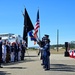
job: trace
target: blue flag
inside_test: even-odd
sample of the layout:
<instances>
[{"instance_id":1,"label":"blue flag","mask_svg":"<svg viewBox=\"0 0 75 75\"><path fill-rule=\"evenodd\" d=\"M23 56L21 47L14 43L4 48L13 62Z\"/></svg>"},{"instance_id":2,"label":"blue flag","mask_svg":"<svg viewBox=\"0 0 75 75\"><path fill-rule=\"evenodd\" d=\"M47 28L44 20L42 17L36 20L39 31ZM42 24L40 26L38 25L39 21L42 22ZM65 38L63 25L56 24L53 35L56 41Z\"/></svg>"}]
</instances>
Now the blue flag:
<instances>
[{"instance_id":1,"label":"blue flag","mask_svg":"<svg viewBox=\"0 0 75 75\"><path fill-rule=\"evenodd\" d=\"M29 35L31 39L31 41L37 41L35 37L33 35L33 31L29 31Z\"/></svg>"}]
</instances>

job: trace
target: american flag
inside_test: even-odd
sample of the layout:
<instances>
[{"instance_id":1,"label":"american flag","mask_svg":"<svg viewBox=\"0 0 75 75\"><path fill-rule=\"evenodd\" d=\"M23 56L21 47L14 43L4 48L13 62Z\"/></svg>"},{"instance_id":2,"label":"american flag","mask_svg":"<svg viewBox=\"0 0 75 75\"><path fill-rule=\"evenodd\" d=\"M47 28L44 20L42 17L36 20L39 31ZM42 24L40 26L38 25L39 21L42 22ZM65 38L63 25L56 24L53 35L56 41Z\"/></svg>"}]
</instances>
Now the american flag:
<instances>
[{"instance_id":1,"label":"american flag","mask_svg":"<svg viewBox=\"0 0 75 75\"><path fill-rule=\"evenodd\" d=\"M38 27L39 28L40 27L39 18L39 9L37 13L37 18L36 23L34 29L34 37L37 38Z\"/></svg>"}]
</instances>

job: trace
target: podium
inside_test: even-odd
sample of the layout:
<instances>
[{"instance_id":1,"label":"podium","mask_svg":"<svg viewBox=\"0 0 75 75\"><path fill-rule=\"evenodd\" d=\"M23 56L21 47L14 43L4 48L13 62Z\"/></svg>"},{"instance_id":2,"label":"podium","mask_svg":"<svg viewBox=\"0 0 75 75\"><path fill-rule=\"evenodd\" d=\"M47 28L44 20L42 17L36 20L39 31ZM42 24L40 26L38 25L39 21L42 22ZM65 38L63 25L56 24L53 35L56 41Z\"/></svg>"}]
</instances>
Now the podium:
<instances>
[{"instance_id":1,"label":"podium","mask_svg":"<svg viewBox=\"0 0 75 75\"><path fill-rule=\"evenodd\" d=\"M66 52L65 50L64 55L65 57L69 57L69 52Z\"/></svg>"}]
</instances>

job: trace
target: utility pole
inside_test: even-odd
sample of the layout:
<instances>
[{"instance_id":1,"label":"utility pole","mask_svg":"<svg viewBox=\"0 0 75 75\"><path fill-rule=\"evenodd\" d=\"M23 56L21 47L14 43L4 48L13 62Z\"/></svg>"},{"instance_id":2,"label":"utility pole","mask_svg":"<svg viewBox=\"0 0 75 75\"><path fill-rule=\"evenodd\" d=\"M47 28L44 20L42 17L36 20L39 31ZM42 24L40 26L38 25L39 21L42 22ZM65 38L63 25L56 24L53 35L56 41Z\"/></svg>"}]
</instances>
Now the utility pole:
<instances>
[{"instance_id":1,"label":"utility pole","mask_svg":"<svg viewBox=\"0 0 75 75\"><path fill-rule=\"evenodd\" d=\"M59 49L59 47L58 49L59 45L59 30L57 28L57 53Z\"/></svg>"}]
</instances>

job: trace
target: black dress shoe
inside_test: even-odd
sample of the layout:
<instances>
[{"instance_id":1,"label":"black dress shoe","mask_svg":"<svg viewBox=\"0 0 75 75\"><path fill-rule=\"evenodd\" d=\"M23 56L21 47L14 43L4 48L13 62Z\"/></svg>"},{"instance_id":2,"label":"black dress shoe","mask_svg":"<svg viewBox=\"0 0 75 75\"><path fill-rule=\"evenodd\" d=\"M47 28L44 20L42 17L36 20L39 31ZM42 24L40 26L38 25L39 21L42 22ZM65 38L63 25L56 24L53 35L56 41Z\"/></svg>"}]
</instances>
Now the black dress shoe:
<instances>
[{"instance_id":1,"label":"black dress shoe","mask_svg":"<svg viewBox=\"0 0 75 75\"><path fill-rule=\"evenodd\" d=\"M40 65L45 65L43 63Z\"/></svg>"},{"instance_id":2,"label":"black dress shoe","mask_svg":"<svg viewBox=\"0 0 75 75\"><path fill-rule=\"evenodd\" d=\"M50 68L47 69L46 67L45 71L50 70Z\"/></svg>"},{"instance_id":3,"label":"black dress shoe","mask_svg":"<svg viewBox=\"0 0 75 75\"><path fill-rule=\"evenodd\" d=\"M1 65L0 68L3 68Z\"/></svg>"},{"instance_id":4,"label":"black dress shoe","mask_svg":"<svg viewBox=\"0 0 75 75\"><path fill-rule=\"evenodd\" d=\"M43 66L44 70L46 67L47 66Z\"/></svg>"}]
</instances>

